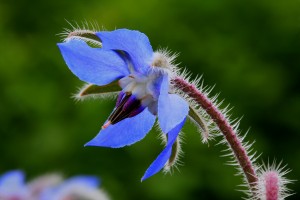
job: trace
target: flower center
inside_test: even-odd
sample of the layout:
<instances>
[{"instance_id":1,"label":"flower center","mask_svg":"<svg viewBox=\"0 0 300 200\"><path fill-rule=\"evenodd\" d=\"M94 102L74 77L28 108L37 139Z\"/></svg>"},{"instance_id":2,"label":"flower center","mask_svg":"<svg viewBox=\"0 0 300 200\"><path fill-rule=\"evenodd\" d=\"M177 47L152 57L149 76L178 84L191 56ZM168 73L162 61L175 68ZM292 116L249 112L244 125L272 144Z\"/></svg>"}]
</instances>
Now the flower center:
<instances>
[{"instance_id":1,"label":"flower center","mask_svg":"<svg viewBox=\"0 0 300 200\"><path fill-rule=\"evenodd\" d=\"M115 124L121 121L121 120L135 116L141 112L145 109L145 107L141 105L141 100L138 99L130 93L124 93L122 91L119 95L115 109L108 119L109 122L110 120L110 124Z\"/></svg>"},{"instance_id":2,"label":"flower center","mask_svg":"<svg viewBox=\"0 0 300 200\"><path fill-rule=\"evenodd\" d=\"M107 122L101 128L107 128L111 124L115 124L127 118L133 117L137 115L143 111L147 107L151 105L152 108L152 104L157 101L157 95L155 90L155 86L156 74L151 74L147 76L138 75L136 74L132 74L119 80L119 85L123 88L119 95L117 99L116 105L114 110L109 117ZM151 112L154 113L156 112Z\"/></svg>"}]
</instances>

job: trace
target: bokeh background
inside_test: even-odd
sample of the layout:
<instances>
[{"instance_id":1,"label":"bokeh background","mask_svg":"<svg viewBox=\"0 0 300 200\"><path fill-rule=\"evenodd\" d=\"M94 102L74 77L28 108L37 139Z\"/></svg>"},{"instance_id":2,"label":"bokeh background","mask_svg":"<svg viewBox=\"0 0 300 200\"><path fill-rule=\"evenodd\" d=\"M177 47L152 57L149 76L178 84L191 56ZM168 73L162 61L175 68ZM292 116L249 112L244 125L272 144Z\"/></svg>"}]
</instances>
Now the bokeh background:
<instances>
[{"instance_id":1,"label":"bokeh background","mask_svg":"<svg viewBox=\"0 0 300 200\"><path fill-rule=\"evenodd\" d=\"M300 55L300 0L225 0L188 0L184 1L164 0L139 1L135 0L112 0L108 1L94 0L87 1L71 0L22 0L0 0L0 174L11 169L22 169L27 173L29 178L48 172L58 171L68 176L79 174L89 174L101 177L103 187L113 199L123 200L136 199L152 200L157 199L189 200L196 199L240 199L244 195L237 190L242 188L236 186L242 183L241 178L233 175L237 172L230 166L225 165L227 158L220 157L223 146L214 146L218 141L211 141L209 145L201 144L200 136L189 122L184 126L183 165L171 175L158 174L142 183L140 179L148 166L163 148L157 138L158 133L152 130L144 140L132 146L120 149L111 149L82 146L94 137L114 106L114 100L92 100L77 104L70 96L83 84L67 68L56 45L61 39L57 34L70 27L66 20L72 23L86 21L96 22L108 30L119 28L137 29L148 35L154 49L166 47L174 52L180 52L177 62L183 67L187 67L195 75L203 75L206 85L216 85L213 93L221 92L220 99L225 99L225 105L230 103L234 108L231 112L233 118L244 116L240 126L244 133L250 128L248 139L255 142L254 149L263 153L259 161L283 161L292 171L287 178L300 180L300 95L299 91ZM289 186L296 194L287 199L300 199L300 186L299 181Z\"/></svg>"}]
</instances>

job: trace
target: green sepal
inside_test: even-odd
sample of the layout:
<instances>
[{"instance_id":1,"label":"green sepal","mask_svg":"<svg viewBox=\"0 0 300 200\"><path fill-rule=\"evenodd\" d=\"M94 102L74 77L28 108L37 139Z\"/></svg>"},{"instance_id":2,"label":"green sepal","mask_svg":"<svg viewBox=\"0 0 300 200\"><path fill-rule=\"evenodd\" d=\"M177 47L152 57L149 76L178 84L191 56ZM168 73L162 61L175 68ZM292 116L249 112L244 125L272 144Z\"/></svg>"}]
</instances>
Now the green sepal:
<instances>
[{"instance_id":1,"label":"green sepal","mask_svg":"<svg viewBox=\"0 0 300 200\"><path fill-rule=\"evenodd\" d=\"M115 81L106 85L100 86L92 84L90 84L86 86L82 89L81 90L78 95L79 98L91 95L99 95L108 94L121 91L123 89L119 86L118 81Z\"/></svg>"},{"instance_id":2,"label":"green sepal","mask_svg":"<svg viewBox=\"0 0 300 200\"><path fill-rule=\"evenodd\" d=\"M169 166L173 166L173 165L176 161L177 157L178 159L179 147L180 149L179 145L180 145L177 137L176 140L173 145L172 148L171 154L169 160L168 159L168 164Z\"/></svg>"},{"instance_id":3,"label":"green sepal","mask_svg":"<svg viewBox=\"0 0 300 200\"><path fill-rule=\"evenodd\" d=\"M66 40L71 39L71 40L74 39L85 41L90 47L95 48L102 48L102 42L99 37L95 34L95 32L87 30L76 30L74 31L69 33L66 39Z\"/></svg>"},{"instance_id":4,"label":"green sepal","mask_svg":"<svg viewBox=\"0 0 300 200\"><path fill-rule=\"evenodd\" d=\"M198 125L202 132L203 140L203 142L207 142L207 141L209 138L209 129L208 129L206 121L200 116L194 108L190 106L189 109L189 113L188 115L192 121Z\"/></svg>"}]
</instances>

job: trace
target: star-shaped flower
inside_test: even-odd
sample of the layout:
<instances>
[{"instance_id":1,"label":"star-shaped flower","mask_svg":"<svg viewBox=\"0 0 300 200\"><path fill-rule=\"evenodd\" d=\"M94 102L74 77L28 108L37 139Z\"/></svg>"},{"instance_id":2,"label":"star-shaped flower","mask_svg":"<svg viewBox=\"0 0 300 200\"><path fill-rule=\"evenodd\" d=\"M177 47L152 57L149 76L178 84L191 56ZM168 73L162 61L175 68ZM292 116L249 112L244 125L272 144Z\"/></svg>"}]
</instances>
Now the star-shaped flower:
<instances>
[{"instance_id":1,"label":"star-shaped flower","mask_svg":"<svg viewBox=\"0 0 300 200\"><path fill-rule=\"evenodd\" d=\"M185 100L173 92L169 82L174 71L174 67L172 63L172 58L162 51L154 52L146 35L140 32L124 29L119 29L114 31L103 31L93 33L101 45L101 48L94 48L85 41L78 39L78 37L73 37L58 45L65 61L69 68L79 79L92 85L88 86L84 91L91 90L87 93L93 93L93 90L105 90L114 86L118 86L120 90L115 107L97 136L85 145L90 146L97 146L117 148L135 143L143 139L152 128L157 117L161 130L165 133L168 140L165 148L147 170L142 179L143 180L159 172L165 165L171 157L173 145L176 145L176 140L189 112L189 105Z\"/></svg>"}]
</instances>

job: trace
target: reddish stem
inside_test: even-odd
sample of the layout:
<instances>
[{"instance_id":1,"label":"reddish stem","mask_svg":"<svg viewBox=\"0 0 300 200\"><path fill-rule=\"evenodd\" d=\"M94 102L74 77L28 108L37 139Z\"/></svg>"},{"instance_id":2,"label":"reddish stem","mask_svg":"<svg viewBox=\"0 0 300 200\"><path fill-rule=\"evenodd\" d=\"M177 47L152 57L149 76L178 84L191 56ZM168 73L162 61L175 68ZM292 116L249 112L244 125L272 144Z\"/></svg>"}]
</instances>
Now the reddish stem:
<instances>
[{"instance_id":1,"label":"reddish stem","mask_svg":"<svg viewBox=\"0 0 300 200\"><path fill-rule=\"evenodd\" d=\"M253 185L257 184L258 179L254 168L248 155L246 150L243 146L240 140L228 121L222 113L205 94L201 93L194 85L189 83L180 77L175 77L172 81L176 88L181 90L195 101L207 112L217 125L225 137L227 141L234 153L236 158L239 163L252 190L254 189Z\"/></svg>"}]
</instances>

